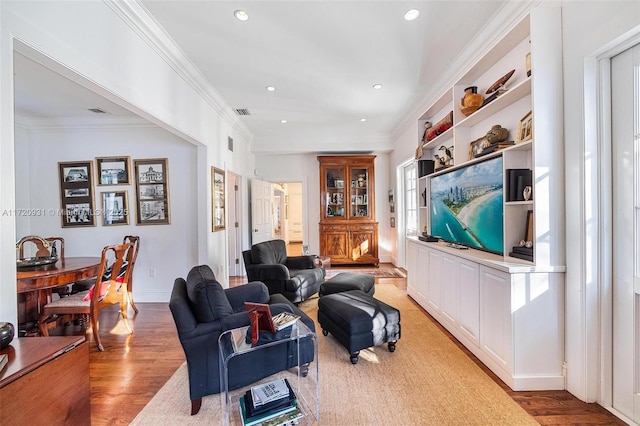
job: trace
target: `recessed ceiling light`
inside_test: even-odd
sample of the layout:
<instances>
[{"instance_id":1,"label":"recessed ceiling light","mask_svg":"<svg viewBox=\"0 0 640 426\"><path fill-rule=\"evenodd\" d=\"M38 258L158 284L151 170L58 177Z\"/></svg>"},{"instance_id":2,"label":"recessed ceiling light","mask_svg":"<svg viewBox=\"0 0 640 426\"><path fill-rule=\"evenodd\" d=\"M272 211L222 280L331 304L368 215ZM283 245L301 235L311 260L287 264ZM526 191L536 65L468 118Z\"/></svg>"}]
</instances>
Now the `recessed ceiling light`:
<instances>
[{"instance_id":1,"label":"recessed ceiling light","mask_svg":"<svg viewBox=\"0 0 640 426\"><path fill-rule=\"evenodd\" d=\"M415 9L409 9L404 15L404 19L408 21L410 21L414 20L419 16L420 12L419 10Z\"/></svg>"},{"instance_id":2,"label":"recessed ceiling light","mask_svg":"<svg viewBox=\"0 0 640 426\"><path fill-rule=\"evenodd\" d=\"M248 14L246 11L242 10L235 10L234 13L234 15L238 20L243 21L247 21L249 18Z\"/></svg>"},{"instance_id":3,"label":"recessed ceiling light","mask_svg":"<svg viewBox=\"0 0 640 426\"><path fill-rule=\"evenodd\" d=\"M362 122L366 122L366 118L361 118L360 121Z\"/></svg>"},{"instance_id":4,"label":"recessed ceiling light","mask_svg":"<svg viewBox=\"0 0 640 426\"><path fill-rule=\"evenodd\" d=\"M273 86L266 86L266 90L270 92L271 92L275 91L275 87Z\"/></svg>"},{"instance_id":5,"label":"recessed ceiling light","mask_svg":"<svg viewBox=\"0 0 640 426\"><path fill-rule=\"evenodd\" d=\"M376 84L374 84L373 87L374 89L378 90L382 88L382 84L378 83Z\"/></svg>"},{"instance_id":6,"label":"recessed ceiling light","mask_svg":"<svg viewBox=\"0 0 640 426\"><path fill-rule=\"evenodd\" d=\"M280 121L282 124L288 123L286 122L288 121L284 119Z\"/></svg>"}]
</instances>

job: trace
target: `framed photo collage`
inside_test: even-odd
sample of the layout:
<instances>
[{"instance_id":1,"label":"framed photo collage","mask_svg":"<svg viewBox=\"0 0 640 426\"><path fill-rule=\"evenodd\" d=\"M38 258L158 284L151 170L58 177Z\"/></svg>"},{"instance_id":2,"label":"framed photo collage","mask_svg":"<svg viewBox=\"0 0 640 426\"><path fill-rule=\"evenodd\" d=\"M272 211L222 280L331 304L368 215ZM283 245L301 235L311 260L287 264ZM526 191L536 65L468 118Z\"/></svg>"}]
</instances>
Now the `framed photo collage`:
<instances>
[{"instance_id":1,"label":"framed photo collage","mask_svg":"<svg viewBox=\"0 0 640 426\"><path fill-rule=\"evenodd\" d=\"M135 181L135 215L136 225L170 224L170 212L168 182L168 158L130 160L126 155L121 157L100 157L95 159L97 188L104 189L98 194L99 206L94 205L93 161L58 162L60 193L62 228L95 226L99 220L103 226L126 225L130 223L132 208L129 203L129 187L132 183L132 176Z\"/></svg>"}]
</instances>

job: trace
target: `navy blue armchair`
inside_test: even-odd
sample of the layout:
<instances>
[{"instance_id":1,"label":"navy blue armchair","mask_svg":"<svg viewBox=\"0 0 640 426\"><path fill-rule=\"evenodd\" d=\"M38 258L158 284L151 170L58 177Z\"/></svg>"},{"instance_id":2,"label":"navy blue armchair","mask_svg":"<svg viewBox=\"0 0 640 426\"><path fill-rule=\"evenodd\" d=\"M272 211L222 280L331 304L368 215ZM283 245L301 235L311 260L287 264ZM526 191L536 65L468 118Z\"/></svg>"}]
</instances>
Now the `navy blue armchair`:
<instances>
[{"instance_id":1,"label":"navy blue armchair","mask_svg":"<svg viewBox=\"0 0 640 426\"><path fill-rule=\"evenodd\" d=\"M283 294L287 299L296 304L301 302L318 292L320 285L324 282L325 272L324 268L318 267L315 262L316 256L309 255L297 256L287 256L285 242L281 240L271 240L253 245L250 250L243 251L243 257L246 271L249 281L260 281L265 283L269 290L269 294Z\"/></svg>"},{"instance_id":2,"label":"navy blue armchair","mask_svg":"<svg viewBox=\"0 0 640 426\"><path fill-rule=\"evenodd\" d=\"M224 290L207 265L193 267L186 279L177 278L174 283L169 305L187 361L192 415L197 414L201 406L203 396L220 393L218 338L226 330L250 325L249 317L243 302L268 303L273 315L284 310L298 314L311 331L315 331L315 325L312 319L280 294L269 295L267 287L261 282L253 282ZM313 342L309 339L300 339L300 364L297 358L297 343L293 341L236 357L229 363L229 389L235 389L250 384L275 373L301 365L307 366L313 361L314 353Z\"/></svg>"}]
</instances>

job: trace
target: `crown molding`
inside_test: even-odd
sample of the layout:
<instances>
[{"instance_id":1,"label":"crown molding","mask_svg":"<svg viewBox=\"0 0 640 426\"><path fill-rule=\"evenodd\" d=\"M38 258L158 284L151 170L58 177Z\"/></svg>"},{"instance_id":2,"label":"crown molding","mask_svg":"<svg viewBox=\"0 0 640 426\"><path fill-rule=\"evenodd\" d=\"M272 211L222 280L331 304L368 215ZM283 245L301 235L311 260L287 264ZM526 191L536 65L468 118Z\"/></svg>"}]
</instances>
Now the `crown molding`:
<instances>
[{"instance_id":1,"label":"crown molding","mask_svg":"<svg viewBox=\"0 0 640 426\"><path fill-rule=\"evenodd\" d=\"M38 118L28 117L16 114L14 120L16 128L26 131L58 131L81 130L96 130L119 129L148 128L156 129L158 126L140 117L67 117L45 118Z\"/></svg>"},{"instance_id":2,"label":"crown molding","mask_svg":"<svg viewBox=\"0 0 640 426\"><path fill-rule=\"evenodd\" d=\"M108 6L137 34L199 95L237 132L248 141L254 137L251 132L242 121L238 118L233 110L226 101L193 63L179 46L169 35L144 6L136 0L131 1L109 0L101 0Z\"/></svg>"},{"instance_id":3,"label":"crown molding","mask_svg":"<svg viewBox=\"0 0 640 426\"><path fill-rule=\"evenodd\" d=\"M262 138L254 140L252 147L252 153L257 154L297 154L325 152L367 151L372 151L384 153L389 153L395 148L392 140L390 136L381 135L372 137L363 138L331 137L308 138L297 142L298 150L289 142L280 139Z\"/></svg>"},{"instance_id":4,"label":"crown molding","mask_svg":"<svg viewBox=\"0 0 640 426\"><path fill-rule=\"evenodd\" d=\"M400 122L392 131L393 140L397 140L403 132L408 130L422 115L432 105L471 68L500 40L538 4L544 0L528 0L524 1L509 1L504 3L487 22L486 26L470 41L442 75L442 77L431 85L432 89L427 92L420 103L410 109L406 119ZM419 140L416 136L416 146Z\"/></svg>"}]
</instances>

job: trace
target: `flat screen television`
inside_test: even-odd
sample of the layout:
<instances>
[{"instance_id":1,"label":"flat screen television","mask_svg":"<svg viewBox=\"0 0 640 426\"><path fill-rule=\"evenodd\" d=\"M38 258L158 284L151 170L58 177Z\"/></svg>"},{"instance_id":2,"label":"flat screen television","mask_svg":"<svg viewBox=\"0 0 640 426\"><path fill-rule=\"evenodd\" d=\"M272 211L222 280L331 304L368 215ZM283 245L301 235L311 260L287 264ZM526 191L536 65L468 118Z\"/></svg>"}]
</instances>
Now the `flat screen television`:
<instances>
[{"instance_id":1,"label":"flat screen television","mask_svg":"<svg viewBox=\"0 0 640 426\"><path fill-rule=\"evenodd\" d=\"M503 234L503 163L502 155L482 161L437 175L430 178L430 203L429 207L430 229L430 234L439 237L444 241L502 255L504 251Z\"/></svg>"}]
</instances>

